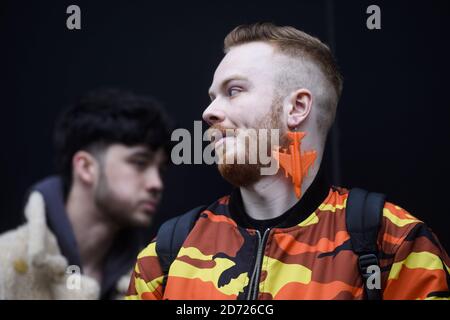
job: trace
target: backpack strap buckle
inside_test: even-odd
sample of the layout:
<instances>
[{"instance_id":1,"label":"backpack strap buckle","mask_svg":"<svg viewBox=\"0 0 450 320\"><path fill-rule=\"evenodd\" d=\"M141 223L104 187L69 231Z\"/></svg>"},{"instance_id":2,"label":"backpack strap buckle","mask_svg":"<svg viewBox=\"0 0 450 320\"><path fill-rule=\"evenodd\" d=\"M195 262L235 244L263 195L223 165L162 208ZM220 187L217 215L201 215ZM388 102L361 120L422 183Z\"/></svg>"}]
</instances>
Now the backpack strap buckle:
<instances>
[{"instance_id":1,"label":"backpack strap buckle","mask_svg":"<svg viewBox=\"0 0 450 320\"><path fill-rule=\"evenodd\" d=\"M367 268L370 266L379 266L379 263L378 258L374 253L370 253L368 254L364 254L359 256L358 261L359 269L364 279L366 279L372 274L367 272Z\"/></svg>"}]
</instances>

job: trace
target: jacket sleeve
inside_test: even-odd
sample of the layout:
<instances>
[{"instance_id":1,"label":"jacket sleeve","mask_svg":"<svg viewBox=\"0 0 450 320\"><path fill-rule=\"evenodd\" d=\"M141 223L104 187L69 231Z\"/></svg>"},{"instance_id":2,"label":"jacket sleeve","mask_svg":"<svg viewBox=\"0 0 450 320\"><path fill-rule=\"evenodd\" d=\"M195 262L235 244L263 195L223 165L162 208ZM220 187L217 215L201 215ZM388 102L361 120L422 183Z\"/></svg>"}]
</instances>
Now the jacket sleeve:
<instances>
[{"instance_id":1,"label":"jacket sleeve","mask_svg":"<svg viewBox=\"0 0 450 320\"><path fill-rule=\"evenodd\" d=\"M383 299L450 299L450 260L448 255L434 234L423 222L416 220L412 220L414 217L405 212L404 219L394 221L400 225L409 221L413 221L407 231L398 243L395 250L388 274L383 295Z\"/></svg>"},{"instance_id":2,"label":"jacket sleeve","mask_svg":"<svg viewBox=\"0 0 450 320\"><path fill-rule=\"evenodd\" d=\"M127 300L161 300L163 297L163 289L162 285L164 276L160 266L159 260L156 251L156 241L154 240L144 249L139 253L131 278L127 294L125 298Z\"/></svg>"}]
</instances>

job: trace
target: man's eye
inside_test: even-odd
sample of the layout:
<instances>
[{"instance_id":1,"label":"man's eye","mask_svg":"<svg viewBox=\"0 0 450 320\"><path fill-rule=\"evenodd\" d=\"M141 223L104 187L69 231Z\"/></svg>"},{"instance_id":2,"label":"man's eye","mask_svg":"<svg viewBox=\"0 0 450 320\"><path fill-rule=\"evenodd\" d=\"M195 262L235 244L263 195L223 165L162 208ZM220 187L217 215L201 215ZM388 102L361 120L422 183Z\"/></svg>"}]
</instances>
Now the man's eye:
<instances>
[{"instance_id":1,"label":"man's eye","mask_svg":"<svg viewBox=\"0 0 450 320\"><path fill-rule=\"evenodd\" d=\"M132 160L131 163L136 167L139 169L142 169L146 167L147 165L147 161L139 160Z\"/></svg>"},{"instance_id":2,"label":"man's eye","mask_svg":"<svg viewBox=\"0 0 450 320\"><path fill-rule=\"evenodd\" d=\"M237 87L232 87L228 89L228 95L232 97L241 92L241 89Z\"/></svg>"}]
</instances>

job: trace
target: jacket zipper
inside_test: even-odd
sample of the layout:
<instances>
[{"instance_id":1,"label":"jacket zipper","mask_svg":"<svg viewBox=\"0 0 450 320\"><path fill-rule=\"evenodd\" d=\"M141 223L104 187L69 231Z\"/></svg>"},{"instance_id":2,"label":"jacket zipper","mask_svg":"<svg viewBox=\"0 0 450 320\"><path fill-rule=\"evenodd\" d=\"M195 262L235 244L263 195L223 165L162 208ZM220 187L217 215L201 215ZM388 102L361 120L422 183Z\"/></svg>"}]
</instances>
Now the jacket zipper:
<instances>
[{"instance_id":1,"label":"jacket zipper","mask_svg":"<svg viewBox=\"0 0 450 320\"><path fill-rule=\"evenodd\" d=\"M247 300L256 300L259 288L259 280L262 267L262 261L265 244L265 242L270 231L270 228L265 230L265 231L261 239L261 234L257 229L256 231L258 238L258 247L256 259L249 286L249 291L247 296Z\"/></svg>"}]
</instances>

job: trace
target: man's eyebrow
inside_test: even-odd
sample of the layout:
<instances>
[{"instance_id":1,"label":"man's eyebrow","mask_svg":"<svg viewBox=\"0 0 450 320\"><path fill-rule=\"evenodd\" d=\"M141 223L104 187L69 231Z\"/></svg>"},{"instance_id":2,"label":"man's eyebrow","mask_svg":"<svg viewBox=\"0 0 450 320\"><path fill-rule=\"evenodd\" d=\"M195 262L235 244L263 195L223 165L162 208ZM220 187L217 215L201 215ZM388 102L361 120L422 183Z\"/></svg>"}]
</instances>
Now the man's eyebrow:
<instances>
[{"instance_id":1,"label":"man's eyebrow","mask_svg":"<svg viewBox=\"0 0 450 320\"><path fill-rule=\"evenodd\" d=\"M233 81L234 80L239 80L248 81L248 78L245 77L240 75L232 75L224 79L219 86L221 88L223 88L227 86L229 82ZM213 86L211 86L208 91L209 96L213 96L212 87Z\"/></svg>"},{"instance_id":2,"label":"man's eyebrow","mask_svg":"<svg viewBox=\"0 0 450 320\"><path fill-rule=\"evenodd\" d=\"M133 157L140 157L151 158L153 155L153 153L148 150L143 149L139 149L134 151L128 156Z\"/></svg>"}]
</instances>

